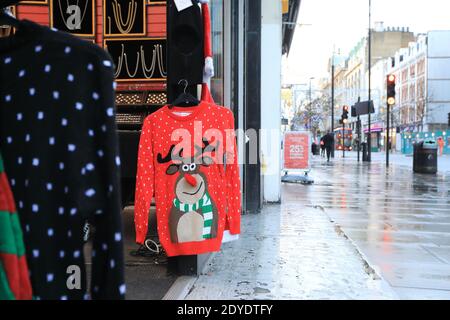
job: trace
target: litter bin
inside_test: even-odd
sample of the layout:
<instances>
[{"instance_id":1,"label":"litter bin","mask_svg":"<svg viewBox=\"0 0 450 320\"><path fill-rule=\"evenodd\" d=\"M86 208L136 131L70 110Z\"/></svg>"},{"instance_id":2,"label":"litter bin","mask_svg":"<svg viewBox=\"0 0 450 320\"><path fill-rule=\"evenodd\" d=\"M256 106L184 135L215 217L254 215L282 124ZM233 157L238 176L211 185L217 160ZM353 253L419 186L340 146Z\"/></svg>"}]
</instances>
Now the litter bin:
<instances>
[{"instance_id":1,"label":"litter bin","mask_svg":"<svg viewBox=\"0 0 450 320\"><path fill-rule=\"evenodd\" d=\"M432 140L426 140L422 141L419 141L414 144L413 169L414 173L436 174L438 170L438 150L437 143Z\"/></svg>"},{"instance_id":2,"label":"litter bin","mask_svg":"<svg viewBox=\"0 0 450 320\"><path fill-rule=\"evenodd\" d=\"M312 146L312 154L315 156L320 155L319 146L315 143L313 143Z\"/></svg>"},{"instance_id":3,"label":"litter bin","mask_svg":"<svg viewBox=\"0 0 450 320\"><path fill-rule=\"evenodd\" d=\"M361 143L362 151L362 158L363 162L367 162L369 161L368 150L368 144L364 142L365 143Z\"/></svg>"}]
</instances>

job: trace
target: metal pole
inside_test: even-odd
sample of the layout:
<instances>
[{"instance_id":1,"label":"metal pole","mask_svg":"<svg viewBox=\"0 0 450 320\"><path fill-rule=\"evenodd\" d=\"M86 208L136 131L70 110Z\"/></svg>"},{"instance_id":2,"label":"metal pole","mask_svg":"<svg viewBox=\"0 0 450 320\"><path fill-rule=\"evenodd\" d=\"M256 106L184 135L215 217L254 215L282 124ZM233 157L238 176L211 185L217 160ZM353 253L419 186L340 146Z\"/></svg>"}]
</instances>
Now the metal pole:
<instances>
[{"instance_id":1,"label":"metal pole","mask_svg":"<svg viewBox=\"0 0 450 320\"><path fill-rule=\"evenodd\" d=\"M332 66L331 93L331 134L334 134L334 122L335 94L335 83L334 81L335 73L334 56L334 52L333 55L332 62ZM334 157L334 155L335 147L333 142L331 155L333 159Z\"/></svg>"},{"instance_id":2,"label":"metal pole","mask_svg":"<svg viewBox=\"0 0 450 320\"><path fill-rule=\"evenodd\" d=\"M389 167L389 162L390 144L390 106L388 102L387 105L387 128L386 141L387 139L386 146L386 167Z\"/></svg>"},{"instance_id":3,"label":"metal pole","mask_svg":"<svg viewBox=\"0 0 450 320\"><path fill-rule=\"evenodd\" d=\"M368 162L371 162L371 150L372 152L371 139L372 135L371 130L371 112L370 108L371 94L371 69L372 51L372 43L371 18L372 2L369 0L369 25L368 46L368 75L369 79L368 86L368 95L369 105L368 124Z\"/></svg>"},{"instance_id":4,"label":"metal pole","mask_svg":"<svg viewBox=\"0 0 450 320\"><path fill-rule=\"evenodd\" d=\"M345 124L345 119L341 122L343 122L343 128L342 143L343 149L342 147L343 153L343 158L345 158L345 133L346 125L345 127L346 122Z\"/></svg>"},{"instance_id":5,"label":"metal pole","mask_svg":"<svg viewBox=\"0 0 450 320\"><path fill-rule=\"evenodd\" d=\"M360 116L358 116L357 119L357 130L358 140L358 144L357 149L358 147L357 154L358 162L360 162L360 155L361 139L361 127Z\"/></svg>"}]
</instances>

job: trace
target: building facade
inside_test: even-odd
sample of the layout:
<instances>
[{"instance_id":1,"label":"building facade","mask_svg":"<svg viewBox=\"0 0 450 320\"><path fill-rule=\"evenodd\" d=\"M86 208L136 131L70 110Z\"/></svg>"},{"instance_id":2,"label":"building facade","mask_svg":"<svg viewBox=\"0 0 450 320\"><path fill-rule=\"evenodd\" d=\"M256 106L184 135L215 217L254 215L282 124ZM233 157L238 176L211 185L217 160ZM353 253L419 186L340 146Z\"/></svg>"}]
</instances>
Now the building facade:
<instances>
[{"instance_id":1,"label":"building facade","mask_svg":"<svg viewBox=\"0 0 450 320\"><path fill-rule=\"evenodd\" d=\"M408 48L410 42L415 41L415 35L406 28L385 28L381 22L378 22L372 31L371 72L371 99L374 101L375 113L371 115L371 131L369 136L368 122L368 116L361 116L362 134L364 134L362 141L366 140L370 136L372 140L372 145L373 151L378 151L382 149L383 145L383 141L382 137L384 128L383 119L383 114L386 110L385 105L385 76L388 68L386 59L393 57L400 48ZM369 53L368 36L359 41L351 51L344 62L338 62L334 59L334 68L335 102L336 110L335 127L339 127L339 121L343 105L351 106L359 101L366 101L369 97ZM357 127L357 122L356 118L350 118L349 127L356 131Z\"/></svg>"},{"instance_id":2,"label":"building facade","mask_svg":"<svg viewBox=\"0 0 450 320\"><path fill-rule=\"evenodd\" d=\"M448 45L450 37L450 31L431 31L426 34L419 36L417 42L411 43L409 47L398 51L395 56L391 59L388 70L388 74L395 74L397 78L397 102L393 109L397 120L394 124L402 132L429 132L447 129L448 114L450 110L450 96L448 88L450 88L450 46Z\"/></svg>"}]
</instances>

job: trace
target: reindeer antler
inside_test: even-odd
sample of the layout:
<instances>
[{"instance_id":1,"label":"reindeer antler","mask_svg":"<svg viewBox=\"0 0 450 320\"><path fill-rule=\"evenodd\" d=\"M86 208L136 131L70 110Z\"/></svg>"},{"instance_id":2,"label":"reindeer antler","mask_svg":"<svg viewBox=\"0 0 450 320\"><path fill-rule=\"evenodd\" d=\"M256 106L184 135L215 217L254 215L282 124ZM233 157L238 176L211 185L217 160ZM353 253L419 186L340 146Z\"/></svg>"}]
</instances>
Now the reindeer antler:
<instances>
[{"instance_id":1,"label":"reindeer antler","mask_svg":"<svg viewBox=\"0 0 450 320\"><path fill-rule=\"evenodd\" d=\"M196 158L200 156L203 157L206 150L207 151L211 153L212 153L218 150L219 149L220 141L217 142L217 145L212 148L210 149L212 150L207 150L211 145L211 144L207 139L203 139L202 141L204 146L201 147L196 145L195 147L197 150L197 154L193 157Z\"/></svg>"},{"instance_id":2,"label":"reindeer antler","mask_svg":"<svg viewBox=\"0 0 450 320\"><path fill-rule=\"evenodd\" d=\"M169 150L168 154L164 157L160 153L158 154L157 159L158 163L163 164L168 163L174 160L178 160L182 158L183 149L180 149L177 156L174 152L176 145L172 145Z\"/></svg>"}]
</instances>

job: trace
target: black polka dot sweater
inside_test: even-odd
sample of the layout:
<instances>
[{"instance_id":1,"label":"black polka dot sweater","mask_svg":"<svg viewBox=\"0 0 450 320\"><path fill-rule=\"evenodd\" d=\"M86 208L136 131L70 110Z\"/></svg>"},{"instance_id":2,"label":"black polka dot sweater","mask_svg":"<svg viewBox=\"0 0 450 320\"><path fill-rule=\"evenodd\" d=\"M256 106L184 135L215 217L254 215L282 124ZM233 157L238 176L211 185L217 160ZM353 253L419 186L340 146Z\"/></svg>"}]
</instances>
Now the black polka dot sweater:
<instances>
[{"instance_id":1,"label":"black polka dot sweater","mask_svg":"<svg viewBox=\"0 0 450 320\"><path fill-rule=\"evenodd\" d=\"M120 160L118 156L117 139L115 120L113 63L104 50L86 41L38 25L24 20L14 37L0 39L0 144L23 229L34 296L37 299L122 299L125 293L123 270L123 251L119 175ZM91 290L88 294L84 255L83 228L88 221L93 227L92 272Z\"/></svg>"}]
</instances>

